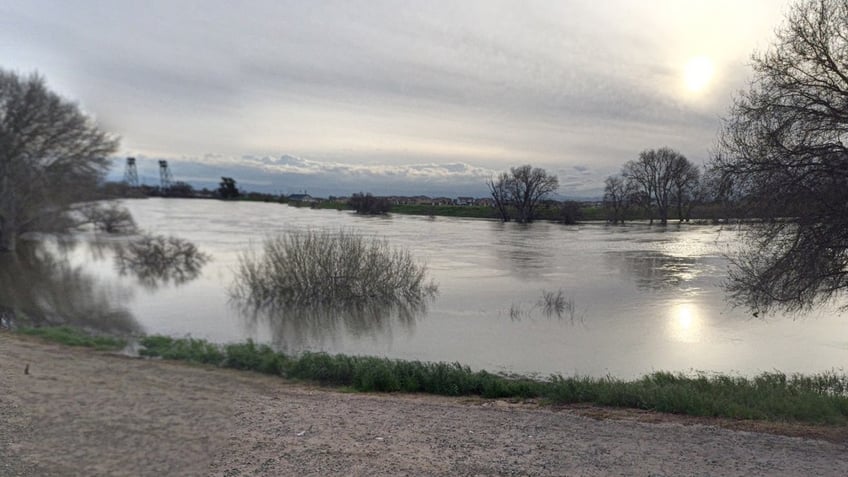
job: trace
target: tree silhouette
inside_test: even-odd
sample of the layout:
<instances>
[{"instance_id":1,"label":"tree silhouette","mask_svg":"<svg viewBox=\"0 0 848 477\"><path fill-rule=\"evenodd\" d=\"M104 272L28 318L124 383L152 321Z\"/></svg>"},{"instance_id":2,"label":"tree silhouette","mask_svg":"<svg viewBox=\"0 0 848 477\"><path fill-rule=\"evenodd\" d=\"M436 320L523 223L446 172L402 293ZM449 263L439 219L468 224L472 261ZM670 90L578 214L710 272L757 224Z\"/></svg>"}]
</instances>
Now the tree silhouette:
<instances>
[{"instance_id":1,"label":"tree silhouette","mask_svg":"<svg viewBox=\"0 0 848 477\"><path fill-rule=\"evenodd\" d=\"M236 185L236 181L230 177L222 177L220 184L219 182L218 195L223 199L232 199L237 198L241 195Z\"/></svg>"},{"instance_id":2,"label":"tree silhouette","mask_svg":"<svg viewBox=\"0 0 848 477\"><path fill-rule=\"evenodd\" d=\"M17 236L30 231L48 231L69 226L72 222L64 219L72 203L94 198L96 185L104 176L110 164L107 157L117 149L118 139L102 131L73 103L48 90L43 79L35 74L25 77L0 69L0 251L15 251Z\"/></svg>"},{"instance_id":3,"label":"tree silhouette","mask_svg":"<svg viewBox=\"0 0 848 477\"><path fill-rule=\"evenodd\" d=\"M745 248L735 257L729 288L735 301L758 312L774 309L801 311L819 305L848 289L848 147L845 143L848 132L848 3L840 0L804 0L792 6L785 22L776 32L776 42L766 51L753 56L754 76L749 88L736 99L723 126L713 164L720 175L723 188L731 189L748 216L761 219L748 229Z\"/></svg>"}]
</instances>

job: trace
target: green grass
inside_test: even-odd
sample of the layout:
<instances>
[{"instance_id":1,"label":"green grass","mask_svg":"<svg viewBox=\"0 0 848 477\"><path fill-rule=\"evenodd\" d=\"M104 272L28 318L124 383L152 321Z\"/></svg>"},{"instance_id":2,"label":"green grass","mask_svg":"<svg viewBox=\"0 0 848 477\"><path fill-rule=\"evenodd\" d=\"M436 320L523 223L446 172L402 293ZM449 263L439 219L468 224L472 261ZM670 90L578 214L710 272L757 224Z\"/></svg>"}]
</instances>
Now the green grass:
<instances>
[{"instance_id":1,"label":"green grass","mask_svg":"<svg viewBox=\"0 0 848 477\"><path fill-rule=\"evenodd\" d=\"M312 353L290 356L253 342L219 345L204 340L153 335L140 338L140 355L258 372L337 387L344 391L425 393L454 396L481 396L487 398L537 398L552 404L586 403L604 406L641 409L696 416L841 425L848 424L848 375L833 372L810 375L766 373L750 378L736 376L656 372L630 382L610 377L601 378L553 376L547 380L503 376L483 371L475 371L458 363L407 361L383 358ZM64 327L22 328L17 332L72 346L84 346L102 350L123 349L126 341L106 336L93 336L78 329Z\"/></svg>"},{"instance_id":2,"label":"green grass","mask_svg":"<svg viewBox=\"0 0 848 477\"><path fill-rule=\"evenodd\" d=\"M139 343L143 348L138 351L141 356L154 357L160 357L164 359L178 360L204 364L221 365L226 355L220 346L203 340L188 338L178 339L160 335L153 335L141 338Z\"/></svg>"},{"instance_id":3,"label":"green grass","mask_svg":"<svg viewBox=\"0 0 848 477\"><path fill-rule=\"evenodd\" d=\"M633 381L603 378L552 376L549 380L509 377L471 369L458 363L433 363L369 357L307 353L294 357L275 352L271 348L251 342L219 346L200 340L151 336L142 340L143 355L211 364L222 367L245 369L364 392L407 392L459 396L481 396L487 398L539 398L553 404L587 403L605 406L633 408L696 416L843 425L848 423L848 376L842 374L788 375L780 373L767 373L751 378L701 374L691 375L657 372Z\"/></svg>"},{"instance_id":4,"label":"green grass","mask_svg":"<svg viewBox=\"0 0 848 477\"><path fill-rule=\"evenodd\" d=\"M109 351L120 350L126 347L127 341L122 339L109 336L98 336L92 335L80 329L66 326L59 326L57 327L32 327L18 328L17 332L21 334L40 337L45 340L71 346L76 346L93 348L99 350Z\"/></svg>"}]
</instances>

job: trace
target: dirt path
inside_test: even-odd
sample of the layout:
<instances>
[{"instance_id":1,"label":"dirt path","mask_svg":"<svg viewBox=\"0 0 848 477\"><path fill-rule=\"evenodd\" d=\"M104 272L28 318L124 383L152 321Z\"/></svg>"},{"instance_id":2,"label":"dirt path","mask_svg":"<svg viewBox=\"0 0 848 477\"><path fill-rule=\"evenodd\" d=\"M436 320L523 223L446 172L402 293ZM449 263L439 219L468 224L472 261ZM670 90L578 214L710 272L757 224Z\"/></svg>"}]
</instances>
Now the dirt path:
<instances>
[{"instance_id":1,"label":"dirt path","mask_svg":"<svg viewBox=\"0 0 848 477\"><path fill-rule=\"evenodd\" d=\"M330 475L735 475L848 475L848 443L729 430L700 424L684 425L678 422L645 423L638 420L592 419L579 410L558 410L475 399L452 399L428 396L347 394L288 383L278 378L233 371L119 357L53 345L0 332L0 476L85 475L211 475L223 476Z\"/></svg>"}]
</instances>

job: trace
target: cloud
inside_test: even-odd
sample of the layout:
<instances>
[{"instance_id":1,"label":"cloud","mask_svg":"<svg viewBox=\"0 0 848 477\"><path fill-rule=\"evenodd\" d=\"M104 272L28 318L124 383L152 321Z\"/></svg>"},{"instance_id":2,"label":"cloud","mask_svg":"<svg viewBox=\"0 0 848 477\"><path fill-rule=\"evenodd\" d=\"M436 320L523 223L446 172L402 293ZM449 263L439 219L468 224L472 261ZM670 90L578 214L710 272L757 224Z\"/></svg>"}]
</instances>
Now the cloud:
<instances>
[{"instance_id":1,"label":"cloud","mask_svg":"<svg viewBox=\"0 0 848 477\"><path fill-rule=\"evenodd\" d=\"M216 188L221 176L233 177L242 188L255 191L287 194L305 192L318 196L346 196L356 192L369 192L380 195L421 195L454 197L471 195L477 197L488 196L486 180L501 171L464 163L438 163L399 165L365 165L315 161L291 155L227 157L210 155L199 159L181 158L168 160L175 181L186 181L198 187ZM550 173L557 174L561 182L560 195L578 197L596 197L599 193L597 186L598 179L585 167L583 172L550 169ZM158 185L158 158L140 156L136 159L141 182L151 185ZM116 159L110 174L110 180L121 180L125 165L123 160Z\"/></svg>"},{"instance_id":2,"label":"cloud","mask_svg":"<svg viewBox=\"0 0 848 477\"><path fill-rule=\"evenodd\" d=\"M259 168L258 157L268 174L430 181L475 177L474 166L498 171L523 162L563 171L588 164L598 180L644 149L670 145L697 162L705 159L733 91L745 86L747 58L754 48L766 46L786 2L773 0L690 2L658 0L649 4L627 0L589 1L385 1L379 0L319 1L259 0L237 5L227 1L63 2L35 0L0 4L0 55L11 69L42 71L52 87L77 100L123 140L123 154L154 157L189 157L202 162L216 155L238 158L250 171ZM700 97L683 91L679 70L691 55L710 55L717 65L716 82ZM281 159L285 153L319 163Z\"/></svg>"}]
</instances>

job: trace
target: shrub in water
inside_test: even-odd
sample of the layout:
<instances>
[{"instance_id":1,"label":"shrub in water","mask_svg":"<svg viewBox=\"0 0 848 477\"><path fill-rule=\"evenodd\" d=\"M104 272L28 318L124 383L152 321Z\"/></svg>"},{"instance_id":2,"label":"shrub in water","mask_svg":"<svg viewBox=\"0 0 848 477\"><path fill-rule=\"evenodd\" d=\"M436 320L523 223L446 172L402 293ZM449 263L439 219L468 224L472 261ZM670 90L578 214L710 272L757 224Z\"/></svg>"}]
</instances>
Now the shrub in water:
<instances>
[{"instance_id":1,"label":"shrub in water","mask_svg":"<svg viewBox=\"0 0 848 477\"><path fill-rule=\"evenodd\" d=\"M208 255L198 250L194 244L186 240L173 236L143 234L128 243L117 246L115 258L120 274L133 274L144 284L150 286L156 286L161 283L166 284L172 281L177 285L185 283L198 277L202 268L211 259Z\"/></svg>"},{"instance_id":2,"label":"shrub in water","mask_svg":"<svg viewBox=\"0 0 848 477\"><path fill-rule=\"evenodd\" d=\"M426 281L426 267L416 263L408 251L390 247L386 241L367 237L348 232L309 231L287 233L265 241L261 256L251 253L242 254L231 292L232 296L256 306L302 306L327 305L420 303L437 292L435 285Z\"/></svg>"}]
</instances>

